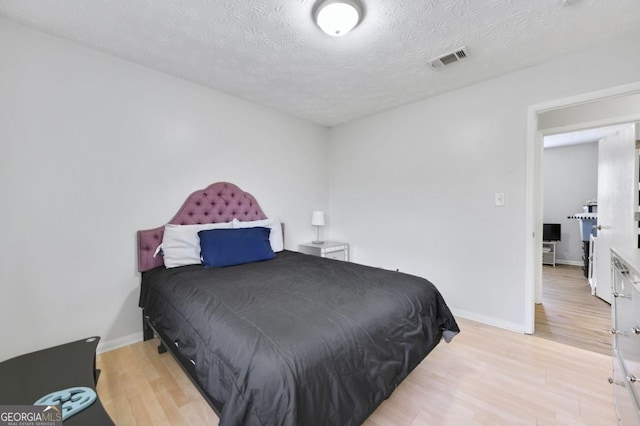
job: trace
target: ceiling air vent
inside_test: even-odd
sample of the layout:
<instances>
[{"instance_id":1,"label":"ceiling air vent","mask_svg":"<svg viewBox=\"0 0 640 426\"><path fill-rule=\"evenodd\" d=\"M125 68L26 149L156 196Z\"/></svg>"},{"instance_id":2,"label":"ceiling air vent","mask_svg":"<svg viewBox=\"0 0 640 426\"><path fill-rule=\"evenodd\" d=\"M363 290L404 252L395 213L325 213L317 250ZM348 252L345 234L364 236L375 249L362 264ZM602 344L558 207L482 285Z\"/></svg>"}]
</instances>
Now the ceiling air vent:
<instances>
[{"instance_id":1,"label":"ceiling air vent","mask_svg":"<svg viewBox=\"0 0 640 426\"><path fill-rule=\"evenodd\" d=\"M457 49L430 60L428 62L433 69L440 69L446 66L457 62L466 58L467 54L465 50L465 46Z\"/></svg>"}]
</instances>

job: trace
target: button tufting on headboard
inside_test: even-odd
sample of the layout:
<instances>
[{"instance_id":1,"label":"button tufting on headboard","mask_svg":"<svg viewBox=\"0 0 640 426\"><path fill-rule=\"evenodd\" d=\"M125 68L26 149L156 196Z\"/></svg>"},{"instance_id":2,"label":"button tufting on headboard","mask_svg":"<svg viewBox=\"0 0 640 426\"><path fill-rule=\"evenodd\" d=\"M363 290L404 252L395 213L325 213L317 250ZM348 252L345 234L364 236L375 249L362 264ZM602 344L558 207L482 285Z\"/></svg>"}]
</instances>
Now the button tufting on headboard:
<instances>
[{"instance_id":1,"label":"button tufting on headboard","mask_svg":"<svg viewBox=\"0 0 640 426\"><path fill-rule=\"evenodd\" d=\"M186 225L192 224L229 222L235 217L244 221L258 220L266 218L258 203L250 193L245 192L235 185L227 182L217 182L204 189L193 192L186 200L176 214L168 223ZM156 228L138 231L138 270L142 272L164 264L161 256L152 257L162 239L164 231L164 226ZM244 212L243 217L237 217L236 212ZM209 199L205 202L202 200L210 195Z\"/></svg>"}]
</instances>

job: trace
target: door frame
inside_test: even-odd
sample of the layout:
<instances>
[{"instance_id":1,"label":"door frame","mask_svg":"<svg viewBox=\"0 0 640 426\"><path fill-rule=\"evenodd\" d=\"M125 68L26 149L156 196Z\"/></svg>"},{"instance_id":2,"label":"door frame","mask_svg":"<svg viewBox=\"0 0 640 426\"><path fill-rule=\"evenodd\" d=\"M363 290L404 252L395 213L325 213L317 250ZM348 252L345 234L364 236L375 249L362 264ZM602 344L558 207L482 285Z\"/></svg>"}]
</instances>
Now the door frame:
<instances>
[{"instance_id":1,"label":"door frame","mask_svg":"<svg viewBox=\"0 0 640 426\"><path fill-rule=\"evenodd\" d=\"M606 100L615 97L631 95L640 93L640 81L633 83L614 87L533 105L528 108L527 133L526 187L525 264L525 334L533 334L535 330L535 304L541 302L542 286L542 253L541 249L542 239L542 175L543 139L545 135L556 133L568 132L625 123L640 120L640 112L598 120L586 121L556 128L539 130L538 116L542 113L575 106L581 104Z\"/></svg>"}]
</instances>

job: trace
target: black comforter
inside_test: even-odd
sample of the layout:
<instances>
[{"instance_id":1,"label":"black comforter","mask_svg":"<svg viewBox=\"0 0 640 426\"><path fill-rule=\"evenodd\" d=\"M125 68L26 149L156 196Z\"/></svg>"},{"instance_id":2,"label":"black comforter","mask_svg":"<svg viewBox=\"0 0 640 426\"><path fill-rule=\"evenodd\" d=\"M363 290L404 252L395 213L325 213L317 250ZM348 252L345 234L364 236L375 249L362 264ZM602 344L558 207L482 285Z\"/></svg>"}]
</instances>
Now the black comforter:
<instances>
[{"instance_id":1,"label":"black comforter","mask_svg":"<svg viewBox=\"0 0 640 426\"><path fill-rule=\"evenodd\" d=\"M143 274L140 305L165 337L175 342L181 354L193 361L198 381L209 396L224 403L220 416L220 425L360 425L438 343L443 335L448 339L460 330L437 289L428 280L401 273L285 251L272 260L224 268L206 269L199 265L167 269L160 267Z\"/></svg>"}]
</instances>

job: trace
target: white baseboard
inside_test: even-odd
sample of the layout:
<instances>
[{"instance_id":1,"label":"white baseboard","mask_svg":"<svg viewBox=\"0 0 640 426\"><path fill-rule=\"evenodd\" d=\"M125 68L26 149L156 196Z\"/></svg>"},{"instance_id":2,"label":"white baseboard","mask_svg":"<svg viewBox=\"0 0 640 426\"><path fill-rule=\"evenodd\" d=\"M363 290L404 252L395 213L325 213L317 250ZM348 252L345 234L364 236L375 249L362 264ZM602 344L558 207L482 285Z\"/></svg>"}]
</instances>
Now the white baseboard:
<instances>
[{"instance_id":1,"label":"white baseboard","mask_svg":"<svg viewBox=\"0 0 640 426\"><path fill-rule=\"evenodd\" d=\"M584 266L584 262L580 261L564 260L556 260L556 264L568 265L573 266Z\"/></svg>"},{"instance_id":2,"label":"white baseboard","mask_svg":"<svg viewBox=\"0 0 640 426\"><path fill-rule=\"evenodd\" d=\"M143 331L134 333L114 339L102 341L97 345L96 353L101 353L111 351L132 344L140 342L143 340Z\"/></svg>"},{"instance_id":3,"label":"white baseboard","mask_svg":"<svg viewBox=\"0 0 640 426\"><path fill-rule=\"evenodd\" d=\"M511 322L466 311L457 309L451 309L452 313L456 316L488 325L524 334L525 330L524 324L520 324Z\"/></svg>"},{"instance_id":4,"label":"white baseboard","mask_svg":"<svg viewBox=\"0 0 640 426\"><path fill-rule=\"evenodd\" d=\"M463 318L515 332L524 333L524 325L510 322L458 309L451 309L454 316L458 316ZM101 341L98 345L96 353L102 353L121 348L126 346L143 341L143 333L140 331L116 339Z\"/></svg>"}]
</instances>

